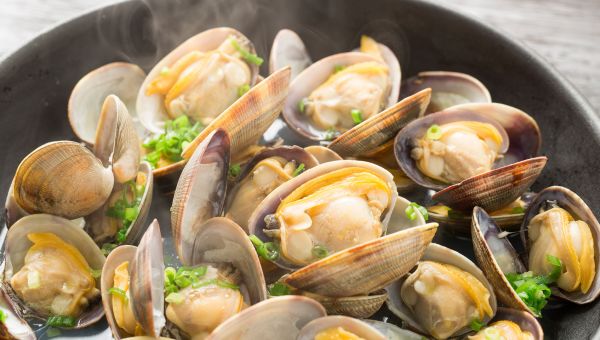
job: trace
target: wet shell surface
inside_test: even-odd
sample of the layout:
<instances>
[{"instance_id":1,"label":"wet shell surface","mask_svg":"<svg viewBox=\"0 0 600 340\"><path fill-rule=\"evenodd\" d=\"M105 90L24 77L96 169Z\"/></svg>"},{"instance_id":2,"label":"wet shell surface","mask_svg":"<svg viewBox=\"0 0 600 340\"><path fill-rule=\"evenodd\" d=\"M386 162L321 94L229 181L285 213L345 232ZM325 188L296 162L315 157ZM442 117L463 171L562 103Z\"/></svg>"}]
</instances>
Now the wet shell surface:
<instances>
[{"instance_id":1,"label":"wet shell surface","mask_svg":"<svg viewBox=\"0 0 600 340\"><path fill-rule=\"evenodd\" d=\"M100 67L85 75L75 86L69 99L68 108L68 119L74 133L87 144L93 145L102 105L106 97L112 94L121 98L133 118L137 133L141 136L144 130L137 118L135 108L135 101L140 87L146 76L145 72L137 65L123 62L115 62Z\"/></svg>"},{"instance_id":2,"label":"wet shell surface","mask_svg":"<svg viewBox=\"0 0 600 340\"><path fill-rule=\"evenodd\" d=\"M102 206L112 191L114 180L111 168L105 168L99 160L86 148L81 144L68 141L59 141L45 144L37 148L22 160L15 174L13 185L13 195L18 205L29 213L47 213L72 219L88 215Z\"/></svg>"},{"instance_id":3,"label":"wet shell surface","mask_svg":"<svg viewBox=\"0 0 600 340\"><path fill-rule=\"evenodd\" d=\"M3 289L10 295L9 303L18 310L24 310L26 315L38 317L36 313L24 304L16 295L8 283L11 279L24 265L27 253L33 244L27 237L29 233L53 233L65 242L74 246L86 260L91 269L98 270L102 268L105 262L105 258L102 252L80 226L63 218L46 214L34 214L22 218L13 225L8 231L5 242L4 283ZM74 328L84 328L98 321L105 315L100 301L94 301L79 317ZM96 279L96 286L100 290L100 282Z\"/></svg>"},{"instance_id":4,"label":"wet shell surface","mask_svg":"<svg viewBox=\"0 0 600 340\"><path fill-rule=\"evenodd\" d=\"M36 340L37 338L30 326L21 317L16 311L9 297L4 290L0 290L0 310L6 318L0 323L0 339L13 340L11 339L26 340Z\"/></svg>"},{"instance_id":5,"label":"wet shell surface","mask_svg":"<svg viewBox=\"0 0 600 340\"><path fill-rule=\"evenodd\" d=\"M381 332L388 340L423 340L423 336L421 335L399 327L391 323L368 319L361 320Z\"/></svg>"},{"instance_id":6,"label":"wet shell surface","mask_svg":"<svg viewBox=\"0 0 600 340\"><path fill-rule=\"evenodd\" d=\"M344 159L334 151L326 147L318 145L306 146L305 150L311 154L316 158L319 163L324 163Z\"/></svg>"},{"instance_id":7,"label":"wet shell surface","mask_svg":"<svg viewBox=\"0 0 600 340\"><path fill-rule=\"evenodd\" d=\"M314 340L318 334L329 329L341 327L346 331L364 339L375 340L382 340L387 339L378 330L364 322L353 318L342 316L328 316L316 319L310 322L302 328L298 336L298 340Z\"/></svg>"},{"instance_id":8,"label":"wet shell surface","mask_svg":"<svg viewBox=\"0 0 600 340\"><path fill-rule=\"evenodd\" d=\"M467 272L472 275L482 283L490 293L490 297L489 301L494 315L497 308L497 304L493 289L481 270L470 260L461 254L446 247L432 243L425 251L420 261L430 261L452 265ZM394 282L386 288L388 292L389 296L387 303L388 308L401 319L407 323L410 329L414 329L421 334L427 334L427 332L420 326L412 312L403 302L400 296L400 289L406 278L406 276ZM463 329L454 334L460 336L472 330L468 326ZM487 318L482 321L487 322L492 318Z\"/></svg>"},{"instance_id":9,"label":"wet shell surface","mask_svg":"<svg viewBox=\"0 0 600 340\"><path fill-rule=\"evenodd\" d=\"M269 74L271 74L278 70L287 66L291 66L291 78L292 80L312 63L310 56L302 40L294 31L287 29L283 29L278 32L273 41L269 59Z\"/></svg>"},{"instance_id":10,"label":"wet shell surface","mask_svg":"<svg viewBox=\"0 0 600 340\"><path fill-rule=\"evenodd\" d=\"M419 226L426 224L426 220L422 214L418 209L414 209L415 215L414 219L410 219L406 211L409 206L412 203L402 196L398 196L388 225L387 233L389 234Z\"/></svg>"},{"instance_id":11,"label":"wet shell surface","mask_svg":"<svg viewBox=\"0 0 600 340\"><path fill-rule=\"evenodd\" d=\"M225 202L230 156L230 143L229 136L225 130L217 129L206 138L198 147L185 167L177 184L171 208L171 226L175 248L181 262L185 265L189 265L192 260L193 243L197 231L206 220L222 214Z\"/></svg>"},{"instance_id":12,"label":"wet shell surface","mask_svg":"<svg viewBox=\"0 0 600 340\"><path fill-rule=\"evenodd\" d=\"M300 296L283 296L269 299L259 303L244 310L240 313L230 318L215 329L206 340L227 340L231 339L246 340L262 339L265 340L296 340L301 328L313 320L322 317L326 316L326 311L319 303L312 299Z\"/></svg>"},{"instance_id":13,"label":"wet shell surface","mask_svg":"<svg viewBox=\"0 0 600 340\"><path fill-rule=\"evenodd\" d=\"M226 27L220 27L204 31L190 38L177 47L155 65L143 82L137 95L136 110L141 123L145 128L153 133L159 133L163 131L164 122L169 118L164 107L164 96L156 94L150 96L146 95L146 89L153 79L157 77L164 68L173 64L182 57L192 51L205 52L217 49L221 43L231 36L249 44L249 53L255 53L254 45L240 32L232 28ZM251 86L256 83L258 72L258 67L254 64L248 63L251 73Z\"/></svg>"}]
</instances>

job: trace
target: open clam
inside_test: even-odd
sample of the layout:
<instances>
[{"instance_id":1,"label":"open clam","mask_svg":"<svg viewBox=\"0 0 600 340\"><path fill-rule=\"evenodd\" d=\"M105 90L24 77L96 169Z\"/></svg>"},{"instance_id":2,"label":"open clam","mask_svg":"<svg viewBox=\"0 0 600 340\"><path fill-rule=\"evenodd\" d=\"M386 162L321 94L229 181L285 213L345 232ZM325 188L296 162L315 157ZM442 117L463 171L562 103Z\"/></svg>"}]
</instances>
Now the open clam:
<instances>
[{"instance_id":1,"label":"open clam","mask_svg":"<svg viewBox=\"0 0 600 340\"><path fill-rule=\"evenodd\" d=\"M35 340L36 338L35 334L29 325L21 317L16 311L9 300L9 296L4 291L0 290L0 311L3 316L0 325L0 339L13 340Z\"/></svg>"},{"instance_id":2,"label":"open clam","mask_svg":"<svg viewBox=\"0 0 600 340\"><path fill-rule=\"evenodd\" d=\"M72 91L68 105L68 117L74 134L87 144L94 145L96 130L100 116L102 105L106 97L113 94L121 98L125 104L135 123L137 133L142 137L144 129L139 123L135 112L135 102L138 91L147 74L137 65L121 62L115 62L100 67L92 71L79 80Z\"/></svg>"},{"instance_id":3,"label":"open clam","mask_svg":"<svg viewBox=\"0 0 600 340\"><path fill-rule=\"evenodd\" d=\"M600 286L596 271L598 264L598 222L585 203L574 193L564 187L551 187L542 191L531 204L522 223L521 231L526 251L524 259L520 257L510 242L502 237L501 231L484 210L476 208L473 213L472 231L474 248L477 259L486 275L491 281L498 297L505 305L539 315L546 304L546 300L551 294L579 304L588 303L596 299L600 291ZM528 295L518 294L526 287L518 283L534 280L540 285L534 287L539 291L539 299Z\"/></svg>"},{"instance_id":4,"label":"open clam","mask_svg":"<svg viewBox=\"0 0 600 340\"><path fill-rule=\"evenodd\" d=\"M432 97L426 112L428 113L438 112L456 105L468 103L491 103L491 97L487 88L477 79L465 73L445 71L428 71L419 73L415 76L407 79L403 82L401 89L400 97L405 98L425 89L430 88L432 92Z\"/></svg>"},{"instance_id":5,"label":"open clam","mask_svg":"<svg viewBox=\"0 0 600 340\"><path fill-rule=\"evenodd\" d=\"M523 339L540 340L544 339L543 329L535 318L531 314L518 310L502 307L498 307L495 317L490 321L489 325L485 327L475 334L468 337L468 340L487 340L491 338L498 337L506 339Z\"/></svg>"},{"instance_id":6,"label":"open clam","mask_svg":"<svg viewBox=\"0 0 600 340\"><path fill-rule=\"evenodd\" d=\"M525 192L540 174L547 161L547 157L536 157L541 143L539 131L533 119L522 111L500 104L464 104L415 120L398 133L395 140L394 150L397 161L404 173L420 186L439 191L431 198L455 209L468 211L477 205L490 210L499 209L514 201Z\"/></svg>"},{"instance_id":7,"label":"open clam","mask_svg":"<svg viewBox=\"0 0 600 340\"><path fill-rule=\"evenodd\" d=\"M413 332L399 327L394 324L387 322L368 319L361 320L368 324L377 330L384 335L386 339L391 340L423 340L423 336L419 334Z\"/></svg>"},{"instance_id":8,"label":"open clam","mask_svg":"<svg viewBox=\"0 0 600 340\"><path fill-rule=\"evenodd\" d=\"M342 316L329 316L316 319L310 322L303 327L298 335L297 340L310 340L330 337L328 338L342 337L366 339L373 340L382 340L387 339L379 331L368 324L359 320L353 318Z\"/></svg>"},{"instance_id":9,"label":"open clam","mask_svg":"<svg viewBox=\"0 0 600 340\"><path fill-rule=\"evenodd\" d=\"M316 166L319 162L308 152L297 146L282 146L278 147L265 149L257 154L249 161L235 178L234 187L228 192L225 212L225 216L239 224L244 230L248 231L248 221L256 206L271 192L278 186L303 172Z\"/></svg>"},{"instance_id":10,"label":"open clam","mask_svg":"<svg viewBox=\"0 0 600 340\"><path fill-rule=\"evenodd\" d=\"M304 148L305 150L316 158L319 163L324 163L344 159L334 151L326 147L319 145L312 145Z\"/></svg>"},{"instance_id":11,"label":"open clam","mask_svg":"<svg viewBox=\"0 0 600 340\"><path fill-rule=\"evenodd\" d=\"M470 325L473 320L486 323L496 314L496 298L492 287L483 274L476 265L464 256L448 248L435 244L430 244L412 273L394 282L387 288L389 295L387 304L389 309L409 325L413 329L420 333L440 339L463 335L471 330ZM450 304L446 303L450 298L454 302Z\"/></svg>"},{"instance_id":12,"label":"open clam","mask_svg":"<svg viewBox=\"0 0 600 340\"><path fill-rule=\"evenodd\" d=\"M278 32L273 41L269 59L269 74L271 74L278 70L287 66L291 66L291 79L293 79L312 63L312 61L302 40L294 31L287 29L283 29Z\"/></svg>"},{"instance_id":13,"label":"open clam","mask_svg":"<svg viewBox=\"0 0 600 340\"><path fill-rule=\"evenodd\" d=\"M95 278L95 272L101 269L105 261L103 254L90 237L77 225L70 221L60 217L44 214L36 214L24 217L15 223L8 231L6 241L3 290L9 294L11 304L23 317L43 320L52 326L64 328L82 328L92 324L101 319L104 314L100 302L100 284Z\"/></svg>"},{"instance_id":14,"label":"open clam","mask_svg":"<svg viewBox=\"0 0 600 340\"><path fill-rule=\"evenodd\" d=\"M283 296L266 300L252 306L226 321L214 330L207 340L225 340L229 339L250 340L256 339L273 340L296 340L300 330L311 321L326 315L325 309L319 303L312 299L300 296ZM269 322L264 322L264 320L269 320Z\"/></svg>"},{"instance_id":15,"label":"open clam","mask_svg":"<svg viewBox=\"0 0 600 340\"><path fill-rule=\"evenodd\" d=\"M288 125L302 136L314 141L331 140L337 134L348 130L358 122L366 119L395 104L398 96L399 82L399 77L391 75L394 71L387 66L381 59L366 53L358 52L349 52L329 56L311 65L295 78L291 85L290 94L286 101L283 111L283 117ZM360 88L361 96L355 96L356 88Z\"/></svg>"}]
</instances>

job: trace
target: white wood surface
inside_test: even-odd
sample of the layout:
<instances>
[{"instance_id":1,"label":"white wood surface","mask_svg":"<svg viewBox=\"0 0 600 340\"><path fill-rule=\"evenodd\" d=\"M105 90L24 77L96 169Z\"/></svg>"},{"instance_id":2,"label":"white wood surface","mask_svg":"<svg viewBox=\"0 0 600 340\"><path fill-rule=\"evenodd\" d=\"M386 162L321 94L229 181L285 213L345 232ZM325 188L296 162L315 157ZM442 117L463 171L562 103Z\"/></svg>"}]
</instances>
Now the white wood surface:
<instances>
[{"instance_id":1,"label":"white wood surface","mask_svg":"<svg viewBox=\"0 0 600 340\"><path fill-rule=\"evenodd\" d=\"M520 40L544 57L584 94L596 109L600 112L600 0L438 0L436 2L479 19L505 32L509 35ZM115 0L0 0L0 56L16 48L43 29L74 16L89 9L113 2Z\"/></svg>"}]
</instances>

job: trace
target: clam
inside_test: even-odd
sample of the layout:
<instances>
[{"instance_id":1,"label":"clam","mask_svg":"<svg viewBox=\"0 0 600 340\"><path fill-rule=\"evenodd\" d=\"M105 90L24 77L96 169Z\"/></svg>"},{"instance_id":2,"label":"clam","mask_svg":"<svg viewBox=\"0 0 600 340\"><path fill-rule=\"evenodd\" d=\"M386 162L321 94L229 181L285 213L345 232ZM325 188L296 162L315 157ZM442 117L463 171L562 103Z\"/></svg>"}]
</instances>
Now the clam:
<instances>
[{"instance_id":1,"label":"clam","mask_svg":"<svg viewBox=\"0 0 600 340\"><path fill-rule=\"evenodd\" d=\"M501 231L484 210L476 208L473 213L472 231L475 254L483 270L493 283L498 298L509 307L530 312L535 315L539 315L546 302L530 301L528 305L519 296L507 278L507 275L520 274L530 271L532 276L543 276L545 284L555 284L552 290L552 295L580 304L588 303L594 301L600 293L600 283L595 271L598 266L598 235L600 228L595 217L584 201L571 191L563 187L549 187L540 192L530 205L525 215L521 228L522 240L527 253L521 258L509 241L501 237ZM554 274L550 273L552 256L560 269L557 277L549 278Z\"/></svg>"},{"instance_id":2,"label":"clam","mask_svg":"<svg viewBox=\"0 0 600 340\"><path fill-rule=\"evenodd\" d=\"M283 296L266 300L248 308L240 313L224 322L214 330L207 340L224 340L228 339L249 340L257 339L270 340L296 340L300 330L311 321L326 316L325 310L319 303L312 299L300 296ZM263 322L268 319L270 322Z\"/></svg>"},{"instance_id":3,"label":"clam","mask_svg":"<svg viewBox=\"0 0 600 340\"><path fill-rule=\"evenodd\" d=\"M271 192L280 185L298 175L302 172L316 166L318 162L313 156L303 149L297 146L282 146L278 147L264 149L253 157L244 167L236 177L234 185L227 195L227 202L225 210L225 216L231 219L240 225L244 230L248 231L248 221L255 207Z\"/></svg>"},{"instance_id":4,"label":"clam","mask_svg":"<svg viewBox=\"0 0 600 340\"><path fill-rule=\"evenodd\" d=\"M94 277L94 272L101 269L105 261L103 254L90 237L77 225L63 218L45 214L36 214L21 218L8 231L6 241L3 288L10 296L9 303L25 317L41 320L54 319L53 326L65 328L82 328L92 324L101 319L104 314L100 302L100 284Z\"/></svg>"},{"instance_id":5,"label":"clam","mask_svg":"<svg viewBox=\"0 0 600 340\"><path fill-rule=\"evenodd\" d=\"M95 141L96 128L98 123L103 102L107 96L113 94L121 98L125 104L134 121L137 132L142 136L144 128L140 125L135 112L135 102L138 90L147 74L137 65L123 62L115 62L100 67L90 72L78 81L71 93L68 105L68 116L71 127L76 136L88 144L93 145Z\"/></svg>"},{"instance_id":6,"label":"clam","mask_svg":"<svg viewBox=\"0 0 600 340\"><path fill-rule=\"evenodd\" d=\"M477 333L468 337L469 340L485 340L496 337L507 339L523 339L540 340L544 339L543 329L535 318L530 314L518 310L502 307L498 307L495 318L491 320L489 325L481 330Z\"/></svg>"},{"instance_id":7,"label":"clam","mask_svg":"<svg viewBox=\"0 0 600 340\"><path fill-rule=\"evenodd\" d=\"M331 140L338 133L347 131L360 121L365 120L396 103L399 86L399 75L392 74L397 70L391 69L379 58L366 53L358 52L349 52L329 56L311 65L295 78L291 85L290 94L285 103L283 111L283 117L288 125L302 136L315 141Z\"/></svg>"},{"instance_id":8,"label":"clam","mask_svg":"<svg viewBox=\"0 0 600 340\"><path fill-rule=\"evenodd\" d=\"M386 339L391 340L423 340L423 336L421 335L399 327L391 323L368 319L364 319L366 320L361 320L376 329L384 335Z\"/></svg>"},{"instance_id":9,"label":"clam","mask_svg":"<svg viewBox=\"0 0 600 340\"><path fill-rule=\"evenodd\" d=\"M67 141L58 141L45 144L36 149L23 159L17 169L12 186L12 194L17 205L27 213L46 213L72 219L88 215L101 207L107 200L113 188L114 178L111 168L106 167L83 144Z\"/></svg>"},{"instance_id":10,"label":"clam","mask_svg":"<svg viewBox=\"0 0 600 340\"><path fill-rule=\"evenodd\" d=\"M36 338L35 334L29 325L21 317L16 311L9 300L9 296L3 291L0 291L0 311L2 312L3 318L2 322L0 322L0 339L4 339L11 340L15 339L28 340L35 340Z\"/></svg>"},{"instance_id":11,"label":"clam","mask_svg":"<svg viewBox=\"0 0 600 340\"><path fill-rule=\"evenodd\" d=\"M243 48L248 53L255 54L254 45L239 31L225 26L204 31L190 38L177 47L154 66L140 87L137 99L136 107L140 121L145 128L153 133L161 133L166 120L176 118L184 113L203 125L207 125L238 99L238 88L244 85L253 86L256 82L259 67L254 63L247 61L239 51ZM209 96L212 101L198 101L201 96L209 92L218 93L219 97Z\"/></svg>"},{"instance_id":12,"label":"clam","mask_svg":"<svg viewBox=\"0 0 600 340\"><path fill-rule=\"evenodd\" d=\"M206 138L197 148L182 172L176 188L171 209L171 225L173 238L176 250L180 260L185 265L189 265L192 260L193 243L198 230L204 222L211 218L222 214L225 202L227 187L227 180L230 156L230 141L228 133L222 129L217 129Z\"/></svg>"},{"instance_id":13,"label":"clam","mask_svg":"<svg viewBox=\"0 0 600 340\"><path fill-rule=\"evenodd\" d=\"M269 59L269 74L275 73L274 72L287 66L291 66L291 79L293 79L313 62L312 61L302 40L294 31L287 29L283 29L278 32L273 41Z\"/></svg>"},{"instance_id":14,"label":"clam","mask_svg":"<svg viewBox=\"0 0 600 340\"><path fill-rule=\"evenodd\" d=\"M314 299L320 303L326 310L329 315L343 315L355 318L368 318L374 315L380 309L387 299L387 292L383 289L377 290L369 294L363 295L344 297L332 297L315 294L306 291L296 290L292 287L291 292L296 295L306 296Z\"/></svg>"},{"instance_id":15,"label":"clam","mask_svg":"<svg viewBox=\"0 0 600 340\"><path fill-rule=\"evenodd\" d=\"M426 116L410 123L396 135L394 150L397 161L404 173L420 186L439 191L431 198L455 209L468 211L477 205L490 210L497 210L514 201L525 192L540 174L547 161L546 157L536 157L541 143L537 126L531 117L521 111L502 104L465 104Z\"/></svg>"},{"instance_id":16,"label":"clam","mask_svg":"<svg viewBox=\"0 0 600 340\"><path fill-rule=\"evenodd\" d=\"M326 147L319 145L312 145L304 148L305 150L316 158L319 163L324 163L338 160L342 160L342 157L334 151Z\"/></svg>"},{"instance_id":17,"label":"clam","mask_svg":"<svg viewBox=\"0 0 600 340\"><path fill-rule=\"evenodd\" d=\"M387 233L389 234L419 226L426 224L426 220L419 208L412 202L403 197L398 195L396 201L390 220L388 224Z\"/></svg>"},{"instance_id":18,"label":"clam","mask_svg":"<svg viewBox=\"0 0 600 340\"><path fill-rule=\"evenodd\" d=\"M464 335L471 330L469 326L473 320L486 323L493 317L496 311L496 300L493 289L479 268L464 256L448 248L432 243L428 248L412 273L394 282L387 288L389 295L388 308L417 332L440 339ZM445 302L452 300L451 305Z\"/></svg>"},{"instance_id":19,"label":"clam","mask_svg":"<svg viewBox=\"0 0 600 340\"><path fill-rule=\"evenodd\" d=\"M431 101L427 109L427 113L431 113L440 111L456 105L468 103L491 103L491 97L487 88L477 79L469 75L464 73L445 71L427 71L419 73L415 76L407 79L403 82L401 90L400 97L404 98L412 95L427 88L432 89L432 96Z\"/></svg>"},{"instance_id":20,"label":"clam","mask_svg":"<svg viewBox=\"0 0 600 340\"><path fill-rule=\"evenodd\" d=\"M360 339L379 340L387 339L378 330L366 323L353 318L342 316L326 316L314 320L310 322L302 328L297 338L299 340L310 340L324 338L330 338L343 337Z\"/></svg>"}]
</instances>

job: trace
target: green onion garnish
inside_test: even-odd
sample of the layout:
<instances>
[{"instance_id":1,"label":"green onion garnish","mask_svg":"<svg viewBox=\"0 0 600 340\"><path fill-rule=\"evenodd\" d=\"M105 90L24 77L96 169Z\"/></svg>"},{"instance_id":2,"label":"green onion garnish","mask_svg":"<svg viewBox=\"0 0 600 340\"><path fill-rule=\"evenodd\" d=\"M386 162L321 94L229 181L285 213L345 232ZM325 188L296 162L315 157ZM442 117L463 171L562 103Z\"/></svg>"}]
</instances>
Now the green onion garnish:
<instances>
[{"instance_id":1,"label":"green onion garnish","mask_svg":"<svg viewBox=\"0 0 600 340\"><path fill-rule=\"evenodd\" d=\"M74 317L66 316L51 316L47 319L46 324L48 326L64 328L71 328L75 326L76 324L76 320Z\"/></svg>"},{"instance_id":2,"label":"green onion garnish","mask_svg":"<svg viewBox=\"0 0 600 340\"><path fill-rule=\"evenodd\" d=\"M417 217L417 212L421 212L420 213L426 221L427 221L429 217L427 209L417 203L413 202L412 202L406 207L405 212L406 216L412 221L414 221Z\"/></svg>"},{"instance_id":3,"label":"green onion garnish","mask_svg":"<svg viewBox=\"0 0 600 340\"><path fill-rule=\"evenodd\" d=\"M433 140L437 140L441 138L442 134L440 127L436 124L434 124L430 126L427 131L426 134L427 139Z\"/></svg>"},{"instance_id":4,"label":"green onion garnish","mask_svg":"<svg viewBox=\"0 0 600 340\"><path fill-rule=\"evenodd\" d=\"M2 310L0 308L0 322L3 323L6 321L8 315Z\"/></svg>"},{"instance_id":5,"label":"green onion garnish","mask_svg":"<svg viewBox=\"0 0 600 340\"><path fill-rule=\"evenodd\" d=\"M112 243L104 243L101 248L102 252L103 252L104 256L108 256L112 250L114 250L117 246L116 244Z\"/></svg>"},{"instance_id":6,"label":"green onion garnish","mask_svg":"<svg viewBox=\"0 0 600 340\"><path fill-rule=\"evenodd\" d=\"M345 69L347 67L343 65L335 65L334 68L334 72L333 72L334 74L339 72Z\"/></svg>"},{"instance_id":7,"label":"green onion garnish","mask_svg":"<svg viewBox=\"0 0 600 340\"><path fill-rule=\"evenodd\" d=\"M562 261L558 258L554 256L550 255L546 255L546 260L551 264L552 268L552 269L549 275L547 276L549 281L548 283L552 283L556 282L562 273Z\"/></svg>"},{"instance_id":8,"label":"green onion garnish","mask_svg":"<svg viewBox=\"0 0 600 340\"><path fill-rule=\"evenodd\" d=\"M258 66L260 66L264 61L263 59L256 55L251 53L240 46L237 40L233 38L230 39L232 45L242 57L244 59L248 62L254 64Z\"/></svg>"},{"instance_id":9,"label":"green onion garnish","mask_svg":"<svg viewBox=\"0 0 600 340\"><path fill-rule=\"evenodd\" d=\"M249 91L250 87L250 85L248 84L243 84L245 85L241 85L238 89L238 96L240 97L242 96Z\"/></svg>"},{"instance_id":10,"label":"green onion garnish","mask_svg":"<svg viewBox=\"0 0 600 340\"><path fill-rule=\"evenodd\" d=\"M229 166L229 169L228 173L230 177L235 178L239 175L241 171L241 167L240 164L233 164Z\"/></svg>"},{"instance_id":11,"label":"green onion garnish","mask_svg":"<svg viewBox=\"0 0 600 340\"><path fill-rule=\"evenodd\" d=\"M307 102L308 104L308 99L306 98L302 98L298 103L298 108L299 112L304 113L306 108Z\"/></svg>"},{"instance_id":12,"label":"green onion garnish","mask_svg":"<svg viewBox=\"0 0 600 340\"><path fill-rule=\"evenodd\" d=\"M115 296L117 296L127 301L128 299L127 295L125 291L121 289L116 287L112 287L107 291L111 294Z\"/></svg>"},{"instance_id":13,"label":"green onion garnish","mask_svg":"<svg viewBox=\"0 0 600 340\"><path fill-rule=\"evenodd\" d=\"M297 176L305 170L305 166L304 163L302 163L293 171L292 176L292 177L296 177Z\"/></svg>"},{"instance_id":14,"label":"green onion garnish","mask_svg":"<svg viewBox=\"0 0 600 340\"><path fill-rule=\"evenodd\" d=\"M279 256L279 248L276 243L270 242L264 242L255 235L248 235L255 248L259 256L267 260L272 261L276 260Z\"/></svg>"},{"instance_id":15,"label":"green onion garnish","mask_svg":"<svg viewBox=\"0 0 600 340\"><path fill-rule=\"evenodd\" d=\"M165 299L166 302L172 304L178 304L182 303L185 299L185 297L183 294L177 293L174 292L167 295L167 296Z\"/></svg>"},{"instance_id":16,"label":"green onion garnish","mask_svg":"<svg viewBox=\"0 0 600 340\"><path fill-rule=\"evenodd\" d=\"M352 109L351 111L351 115L354 123L355 125L359 124L363 121L362 112L361 110L356 109Z\"/></svg>"},{"instance_id":17,"label":"green onion garnish","mask_svg":"<svg viewBox=\"0 0 600 340\"><path fill-rule=\"evenodd\" d=\"M102 269L90 269L90 273L93 278L96 279L100 278L102 273Z\"/></svg>"},{"instance_id":18,"label":"green onion garnish","mask_svg":"<svg viewBox=\"0 0 600 340\"><path fill-rule=\"evenodd\" d=\"M315 245L314 247L313 245L312 252L313 256L320 259L327 257L329 254L328 250L323 246L319 245Z\"/></svg>"},{"instance_id":19,"label":"green onion garnish","mask_svg":"<svg viewBox=\"0 0 600 340\"><path fill-rule=\"evenodd\" d=\"M207 266L199 266L197 267L181 267L177 269L177 270L171 267L167 267L164 272L165 278L165 294L175 293L184 288L188 287L192 284L192 287L200 281L202 277L206 274L207 270Z\"/></svg>"},{"instance_id":20,"label":"green onion garnish","mask_svg":"<svg viewBox=\"0 0 600 340\"><path fill-rule=\"evenodd\" d=\"M333 127L331 127L326 130L324 138L325 140L330 141L336 138L338 134L338 131Z\"/></svg>"},{"instance_id":21,"label":"green onion garnish","mask_svg":"<svg viewBox=\"0 0 600 340\"><path fill-rule=\"evenodd\" d=\"M116 201L107 209L106 214L108 216L119 220L121 226L116 233L114 243L107 243L102 246L102 250L106 255L117 246L125 242L128 232L131 226L136 219L139 213L139 208L145 188L145 185L137 185L133 180L128 182L127 182L120 198ZM132 195L132 199L128 197Z\"/></svg>"},{"instance_id":22,"label":"green onion garnish","mask_svg":"<svg viewBox=\"0 0 600 340\"><path fill-rule=\"evenodd\" d=\"M511 213L516 214L521 214L525 212L525 209L523 207L517 206L519 207L514 207L511 211Z\"/></svg>"},{"instance_id":23,"label":"green onion garnish","mask_svg":"<svg viewBox=\"0 0 600 340\"><path fill-rule=\"evenodd\" d=\"M485 325L482 321L477 319L473 319L470 324L470 327L472 330L477 332L478 331Z\"/></svg>"},{"instance_id":24,"label":"green onion garnish","mask_svg":"<svg viewBox=\"0 0 600 340\"><path fill-rule=\"evenodd\" d=\"M148 151L143 158L151 164L153 169L158 168L158 162L162 159L171 162L181 161L183 159L181 154L185 146L194 140L195 138L204 128L198 121L194 125L186 115L182 115L174 120L166 120L164 128L164 132L153 136L147 139L142 145Z\"/></svg>"},{"instance_id":25,"label":"green onion garnish","mask_svg":"<svg viewBox=\"0 0 600 340\"><path fill-rule=\"evenodd\" d=\"M291 294L291 290L289 286L281 282L276 282L268 286L268 291L270 296L280 296L289 295Z\"/></svg>"}]
</instances>

